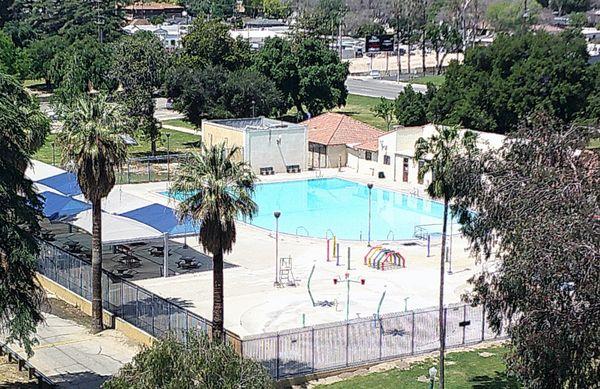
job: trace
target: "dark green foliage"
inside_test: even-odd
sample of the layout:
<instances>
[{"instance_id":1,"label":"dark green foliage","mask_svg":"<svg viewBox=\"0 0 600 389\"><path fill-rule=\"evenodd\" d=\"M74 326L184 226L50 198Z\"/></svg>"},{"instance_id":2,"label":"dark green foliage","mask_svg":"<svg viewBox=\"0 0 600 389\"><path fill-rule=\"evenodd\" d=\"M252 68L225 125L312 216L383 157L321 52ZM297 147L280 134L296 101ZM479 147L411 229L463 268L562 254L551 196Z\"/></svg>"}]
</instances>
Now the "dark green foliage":
<instances>
[{"instance_id":1,"label":"dark green foliage","mask_svg":"<svg viewBox=\"0 0 600 389\"><path fill-rule=\"evenodd\" d=\"M222 95L221 100L223 109L234 117L269 116L280 116L285 110L284 100L282 94L277 88L273 81L269 80L263 75L255 70L238 70L230 74L222 88Z\"/></svg>"},{"instance_id":2,"label":"dark green foliage","mask_svg":"<svg viewBox=\"0 0 600 389\"><path fill-rule=\"evenodd\" d=\"M65 39L59 35L52 35L32 42L26 49L31 61L31 66L29 76L32 79L45 79L48 84L51 82L52 77L55 72L54 68L53 59L68 48L68 43Z\"/></svg>"},{"instance_id":3,"label":"dark green foliage","mask_svg":"<svg viewBox=\"0 0 600 389\"><path fill-rule=\"evenodd\" d=\"M373 22L368 22L359 26L354 35L359 38L362 38L373 35L380 35L385 34L385 28L381 24Z\"/></svg>"},{"instance_id":4,"label":"dark green foliage","mask_svg":"<svg viewBox=\"0 0 600 389\"><path fill-rule=\"evenodd\" d=\"M455 205L474 253L482 260L494 261L492 268L473 278L474 291L468 299L475 303L485 303L490 324L497 329L512 318L512 323L508 329L512 346L507 366L527 388L596 388L600 374L600 285L600 209L599 201L600 175L600 153L586 149L591 139L600 136L597 129L566 126L545 115L535 114L531 119L531 124L511 134L500 150L493 150L476 157L457 159L453 169L457 194ZM476 209L477 213L468 212L467 209Z\"/></svg>"},{"instance_id":5,"label":"dark green foliage","mask_svg":"<svg viewBox=\"0 0 600 389\"><path fill-rule=\"evenodd\" d=\"M299 112L305 113L305 109L313 115L317 115L324 110L343 105L346 101L347 93L345 81L349 72L347 63L342 63L336 54L321 41L315 38L297 39L292 42L288 42L280 38L274 38L266 40L265 45L257 55L255 61L256 68L268 78L274 80L278 88L285 96L289 107L295 106Z\"/></svg>"},{"instance_id":6,"label":"dark green foliage","mask_svg":"<svg viewBox=\"0 0 600 389\"><path fill-rule=\"evenodd\" d=\"M235 0L183 0L182 2L193 16L197 16L201 19L204 19L208 17L219 20L228 18L232 16L235 6Z\"/></svg>"},{"instance_id":7,"label":"dark green foliage","mask_svg":"<svg viewBox=\"0 0 600 389\"><path fill-rule=\"evenodd\" d=\"M39 109L37 101L27 93L15 79L0 72L0 161L0 237L0 333L10 341L16 341L23 345L27 353L31 354L37 325L43 320L40 309L40 305L44 295L35 278L36 264L36 256L39 248L35 238L39 233L38 219L41 215L41 203L32 186L32 182L24 176L30 157L43 143L50 128L48 119Z\"/></svg>"},{"instance_id":8,"label":"dark green foliage","mask_svg":"<svg viewBox=\"0 0 600 389\"><path fill-rule=\"evenodd\" d=\"M414 126L427 124L428 120L427 116L430 99L430 94L425 94L414 91L413 86L409 85L404 88L404 92L399 94L395 101L395 114L398 124L405 126ZM433 92L436 88L432 85L428 85L428 89Z\"/></svg>"},{"instance_id":9,"label":"dark green foliage","mask_svg":"<svg viewBox=\"0 0 600 389\"><path fill-rule=\"evenodd\" d=\"M231 346L225 343L210 342L206 335L190 332L187 336L187 342L183 343L172 336L157 341L150 347L144 349L134 357L133 361L127 364L112 378L103 385L103 389L140 389L153 388L176 389L210 389L232 389L236 388L251 389L265 389L273 387L273 382L264 368L259 363L240 357Z\"/></svg>"},{"instance_id":10,"label":"dark green foliage","mask_svg":"<svg viewBox=\"0 0 600 389\"><path fill-rule=\"evenodd\" d=\"M587 63L588 57L585 40L575 31L568 31L555 37L543 32L519 34L511 36L501 35L488 47L481 47L468 51L463 65L451 64L446 73L446 81L431 102L429 112L431 118L436 122L454 125L460 125L477 130L505 133L516 129L520 122L527 119L535 110L543 109L568 123L578 117L585 108L587 98L593 90L593 83L589 81L593 70Z\"/></svg>"},{"instance_id":11,"label":"dark green foliage","mask_svg":"<svg viewBox=\"0 0 600 389\"><path fill-rule=\"evenodd\" d=\"M29 72L30 62L26 52L16 47L12 41L11 37L4 33L4 31L0 30L0 72L14 76L20 79L24 79Z\"/></svg>"}]
</instances>

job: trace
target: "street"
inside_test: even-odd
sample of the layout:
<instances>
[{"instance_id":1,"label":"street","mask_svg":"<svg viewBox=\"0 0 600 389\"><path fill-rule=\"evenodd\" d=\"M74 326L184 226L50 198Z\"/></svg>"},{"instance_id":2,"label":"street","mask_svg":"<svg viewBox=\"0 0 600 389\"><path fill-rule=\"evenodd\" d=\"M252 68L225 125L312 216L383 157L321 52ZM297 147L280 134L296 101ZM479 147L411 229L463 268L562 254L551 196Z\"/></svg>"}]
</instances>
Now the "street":
<instances>
[{"instance_id":1,"label":"street","mask_svg":"<svg viewBox=\"0 0 600 389\"><path fill-rule=\"evenodd\" d=\"M346 86L350 94L373 97L384 97L390 99L395 99L403 90L408 84L403 82L398 83L394 81L382 80L377 80L367 77L354 77L352 76L347 78L346 82ZM425 94L427 88L426 85L418 84L412 84L414 90Z\"/></svg>"}]
</instances>

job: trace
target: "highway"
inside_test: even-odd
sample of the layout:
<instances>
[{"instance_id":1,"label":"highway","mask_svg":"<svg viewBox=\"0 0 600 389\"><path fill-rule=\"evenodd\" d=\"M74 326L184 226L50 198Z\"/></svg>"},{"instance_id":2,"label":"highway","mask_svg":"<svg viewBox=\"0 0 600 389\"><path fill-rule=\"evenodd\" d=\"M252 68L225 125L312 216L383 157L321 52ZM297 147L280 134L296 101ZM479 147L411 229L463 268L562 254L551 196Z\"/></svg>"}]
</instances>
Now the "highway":
<instances>
[{"instance_id":1,"label":"highway","mask_svg":"<svg viewBox=\"0 0 600 389\"><path fill-rule=\"evenodd\" d=\"M346 81L346 86L350 94L373 97L384 97L390 99L395 99L408 83L383 80L377 80L367 77L348 77ZM423 93L427 90L426 85L417 84L412 84L414 90Z\"/></svg>"}]
</instances>

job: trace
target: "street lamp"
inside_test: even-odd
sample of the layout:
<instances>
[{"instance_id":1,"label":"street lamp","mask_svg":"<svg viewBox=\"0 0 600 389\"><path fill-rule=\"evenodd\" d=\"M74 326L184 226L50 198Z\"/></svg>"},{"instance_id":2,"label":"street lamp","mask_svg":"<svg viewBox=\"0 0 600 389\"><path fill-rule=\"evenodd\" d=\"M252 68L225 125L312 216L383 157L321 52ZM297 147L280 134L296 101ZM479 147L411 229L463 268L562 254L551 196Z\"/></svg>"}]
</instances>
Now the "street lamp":
<instances>
[{"instance_id":1,"label":"street lamp","mask_svg":"<svg viewBox=\"0 0 600 389\"><path fill-rule=\"evenodd\" d=\"M52 164L53 166L56 165L55 160L55 143L53 140L52 145Z\"/></svg>"},{"instance_id":2,"label":"street lamp","mask_svg":"<svg viewBox=\"0 0 600 389\"><path fill-rule=\"evenodd\" d=\"M252 117L254 118L256 116L255 113L255 104L256 104L255 100L252 100Z\"/></svg>"},{"instance_id":3,"label":"street lamp","mask_svg":"<svg viewBox=\"0 0 600 389\"><path fill-rule=\"evenodd\" d=\"M279 256L278 251L279 253L278 242L278 222L280 215L281 217L281 212L276 210L273 214L275 218L276 229L276 233L275 258L275 272L276 270L275 276L275 280L274 285L277 286L279 285L278 264L279 260Z\"/></svg>"},{"instance_id":4,"label":"street lamp","mask_svg":"<svg viewBox=\"0 0 600 389\"><path fill-rule=\"evenodd\" d=\"M165 133L165 134L167 138L167 177L168 183L170 180L170 139L171 133Z\"/></svg>"},{"instance_id":5,"label":"street lamp","mask_svg":"<svg viewBox=\"0 0 600 389\"><path fill-rule=\"evenodd\" d=\"M371 242L370 244L371 236L371 194L373 186L373 184L368 182L367 186L369 191L368 194L368 247L371 247Z\"/></svg>"},{"instance_id":6,"label":"street lamp","mask_svg":"<svg viewBox=\"0 0 600 389\"><path fill-rule=\"evenodd\" d=\"M431 367L428 372L429 373L429 377L430 383L429 388L432 389L434 388L434 385L437 374L437 370L435 367Z\"/></svg>"}]
</instances>

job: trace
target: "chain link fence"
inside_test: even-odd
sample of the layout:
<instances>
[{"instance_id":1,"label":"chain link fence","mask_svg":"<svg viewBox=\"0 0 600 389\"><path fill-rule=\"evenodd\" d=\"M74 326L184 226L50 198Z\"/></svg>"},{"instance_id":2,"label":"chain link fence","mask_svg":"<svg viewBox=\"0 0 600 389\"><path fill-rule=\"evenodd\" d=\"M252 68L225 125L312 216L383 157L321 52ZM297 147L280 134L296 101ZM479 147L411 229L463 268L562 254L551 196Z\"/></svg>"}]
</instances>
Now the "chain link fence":
<instances>
[{"instance_id":1,"label":"chain link fence","mask_svg":"<svg viewBox=\"0 0 600 389\"><path fill-rule=\"evenodd\" d=\"M127 184L153 182L168 181L172 179L180 163L189 157L189 154L178 154L151 156L146 157L130 158L121 168L117 173L117 184Z\"/></svg>"},{"instance_id":2,"label":"chain link fence","mask_svg":"<svg viewBox=\"0 0 600 389\"><path fill-rule=\"evenodd\" d=\"M261 362L275 379L284 378L369 364L385 360L435 351L439 348L438 308L384 314L379 317L354 319L347 322L330 323L247 337L242 340L234 333L226 331L226 338L241 355ZM103 305L110 312L155 337L160 337L172 332L183 341L191 329L210 333L211 322L176 303L158 296L149 291L107 271L102 271ZM91 302L91 263L67 252L48 242L40 242L41 248L38 258L38 270L41 274ZM474 344L489 340L506 338L509 322L505 323L499 335L490 329L485 318L485 306L453 305L444 309L447 331L446 344L448 348Z\"/></svg>"}]
</instances>

